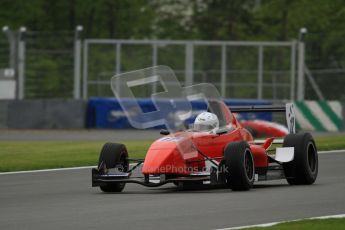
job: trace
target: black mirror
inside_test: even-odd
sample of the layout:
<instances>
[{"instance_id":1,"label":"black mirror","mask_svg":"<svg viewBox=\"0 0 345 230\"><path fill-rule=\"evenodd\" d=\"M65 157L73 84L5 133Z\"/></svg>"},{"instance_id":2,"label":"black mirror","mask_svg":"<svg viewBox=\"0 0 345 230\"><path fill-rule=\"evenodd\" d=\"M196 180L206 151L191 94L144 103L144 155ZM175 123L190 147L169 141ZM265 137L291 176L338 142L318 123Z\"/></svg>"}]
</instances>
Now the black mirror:
<instances>
[{"instance_id":1,"label":"black mirror","mask_svg":"<svg viewBox=\"0 0 345 230\"><path fill-rule=\"evenodd\" d=\"M160 132L161 135L168 135L171 133L169 131L165 129L161 129Z\"/></svg>"}]
</instances>

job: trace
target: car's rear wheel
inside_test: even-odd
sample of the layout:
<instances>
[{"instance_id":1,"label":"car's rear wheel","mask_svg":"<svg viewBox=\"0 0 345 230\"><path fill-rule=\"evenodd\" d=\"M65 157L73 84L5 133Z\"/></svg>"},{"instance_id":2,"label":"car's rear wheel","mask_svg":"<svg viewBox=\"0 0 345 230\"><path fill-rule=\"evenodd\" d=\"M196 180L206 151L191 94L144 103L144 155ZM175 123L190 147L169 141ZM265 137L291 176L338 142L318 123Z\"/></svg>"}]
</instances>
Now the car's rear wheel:
<instances>
[{"instance_id":1,"label":"car's rear wheel","mask_svg":"<svg viewBox=\"0 0 345 230\"><path fill-rule=\"evenodd\" d=\"M125 145L116 143L106 143L103 147L100 154L98 165L98 169L100 172L105 174L109 172L109 170L112 170L120 172L127 172L129 168L128 155L127 149L126 149ZM125 183L111 182L100 186L100 189L104 192L122 192L125 186Z\"/></svg>"},{"instance_id":2,"label":"car's rear wheel","mask_svg":"<svg viewBox=\"0 0 345 230\"><path fill-rule=\"evenodd\" d=\"M226 179L226 183L230 186L231 189L236 191L247 190L251 189L253 185L255 176L254 175L255 171L254 160L249 145L244 141L239 142L233 142L229 144L225 147L224 154L224 160L222 164L225 172L224 173Z\"/></svg>"},{"instance_id":3,"label":"car's rear wheel","mask_svg":"<svg viewBox=\"0 0 345 230\"><path fill-rule=\"evenodd\" d=\"M291 134L287 135L284 139L283 147L294 147L294 157L293 161L283 164L284 173L289 184L294 185L304 185L313 184L317 178L318 170L318 157L317 150L314 139L310 133L301 133L297 134Z\"/></svg>"}]
</instances>

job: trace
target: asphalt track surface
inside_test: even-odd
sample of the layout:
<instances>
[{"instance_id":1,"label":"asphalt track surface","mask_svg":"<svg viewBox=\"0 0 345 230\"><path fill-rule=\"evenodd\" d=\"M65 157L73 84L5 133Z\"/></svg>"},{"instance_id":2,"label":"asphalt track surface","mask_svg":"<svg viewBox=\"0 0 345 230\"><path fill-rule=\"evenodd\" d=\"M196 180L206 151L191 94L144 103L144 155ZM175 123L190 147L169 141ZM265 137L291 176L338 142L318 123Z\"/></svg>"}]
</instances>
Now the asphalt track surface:
<instances>
[{"instance_id":1,"label":"asphalt track surface","mask_svg":"<svg viewBox=\"0 0 345 230\"><path fill-rule=\"evenodd\" d=\"M91 180L90 170L86 169L37 173L30 173L6 175L0 175L0 229L147 229L213 229L271 222L345 213L345 152L339 153L328 153L319 155L319 176L315 184L310 186L289 186L285 180L258 183L250 192L233 192L225 188L190 191L184 191L177 189L173 184L158 188L148 188L132 184L127 185L123 193L117 194L102 194L98 188L91 188L90 184Z\"/></svg>"}]
</instances>

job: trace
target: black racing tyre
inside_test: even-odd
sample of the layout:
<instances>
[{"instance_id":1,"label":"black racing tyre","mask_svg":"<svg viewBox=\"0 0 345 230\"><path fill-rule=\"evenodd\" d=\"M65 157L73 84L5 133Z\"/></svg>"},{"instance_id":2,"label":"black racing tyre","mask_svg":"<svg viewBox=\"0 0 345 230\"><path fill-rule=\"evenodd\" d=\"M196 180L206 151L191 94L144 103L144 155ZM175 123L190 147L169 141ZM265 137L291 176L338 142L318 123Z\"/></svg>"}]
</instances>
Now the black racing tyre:
<instances>
[{"instance_id":1,"label":"black racing tyre","mask_svg":"<svg viewBox=\"0 0 345 230\"><path fill-rule=\"evenodd\" d=\"M106 143L103 147L100 154L98 165L98 170L103 173L107 173L109 169L113 169L124 172L127 172L129 168L128 155L127 149L126 149L125 145L116 143ZM104 192L120 192L124 189L125 185L125 183L108 183L100 186L100 189Z\"/></svg>"},{"instance_id":2,"label":"black racing tyre","mask_svg":"<svg viewBox=\"0 0 345 230\"><path fill-rule=\"evenodd\" d=\"M300 133L296 134L291 134L287 135L284 139L283 147L294 147L294 157L293 161L283 164L284 172L287 180L290 185L306 185L313 184L317 178L318 172L318 157L317 150L314 139L310 133Z\"/></svg>"},{"instance_id":3,"label":"black racing tyre","mask_svg":"<svg viewBox=\"0 0 345 230\"><path fill-rule=\"evenodd\" d=\"M255 171L254 160L250 147L247 142L243 141L238 142L234 142L230 143L225 147L224 152L224 159L223 163L225 172L226 182L232 190L239 191L243 191L251 189L253 185L255 176L254 175Z\"/></svg>"},{"instance_id":4,"label":"black racing tyre","mask_svg":"<svg viewBox=\"0 0 345 230\"><path fill-rule=\"evenodd\" d=\"M256 131L253 127L247 126L245 127L244 127L252 136L254 138L258 137L258 134L257 129Z\"/></svg>"}]
</instances>

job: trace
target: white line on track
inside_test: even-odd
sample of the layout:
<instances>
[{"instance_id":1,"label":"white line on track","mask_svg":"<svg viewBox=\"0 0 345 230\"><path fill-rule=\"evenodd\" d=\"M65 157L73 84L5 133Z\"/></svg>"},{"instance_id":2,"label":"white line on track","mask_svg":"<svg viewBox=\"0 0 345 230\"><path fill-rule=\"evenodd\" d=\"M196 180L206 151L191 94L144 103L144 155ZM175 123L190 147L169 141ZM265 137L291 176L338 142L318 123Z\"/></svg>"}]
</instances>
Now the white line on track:
<instances>
[{"instance_id":1,"label":"white line on track","mask_svg":"<svg viewBox=\"0 0 345 230\"><path fill-rule=\"evenodd\" d=\"M270 227L279 224L283 223L294 222L304 220L310 220L323 219L340 218L345 218L345 214L340 214L336 215L330 215L326 216L314 217L302 219L298 219L286 221L274 222L262 224L255 225L251 225L235 227L226 228L218 229L216 230L233 230L249 228L260 227Z\"/></svg>"},{"instance_id":2,"label":"white line on track","mask_svg":"<svg viewBox=\"0 0 345 230\"><path fill-rule=\"evenodd\" d=\"M6 175L17 174L34 173L48 172L59 171L77 170L82 169L90 169L97 166L81 166L83 167L79 167L61 168L48 169L36 170L20 171L8 172L4 172L0 173L0 175Z\"/></svg>"},{"instance_id":3,"label":"white line on track","mask_svg":"<svg viewBox=\"0 0 345 230\"><path fill-rule=\"evenodd\" d=\"M322 154L333 153L338 153L345 152L345 149L341 150L334 150L322 151L318 151L318 154Z\"/></svg>"},{"instance_id":4,"label":"white line on track","mask_svg":"<svg viewBox=\"0 0 345 230\"><path fill-rule=\"evenodd\" d=\"M60 168L49 169L35 170L20 171L8 172L4 172L0 173L0 176L3 175L22 174L29 173L38 173L45 172L62 171L75 170L86 169L90 169L95 167L97 166L81 166L83 167L78 167ZM337 153L345 152L345 149L341 150L335 150L323 151L319 151L318 154L322 154ZM132 163L131 165L133 165Z\"/></svg>"}]
</instances>

